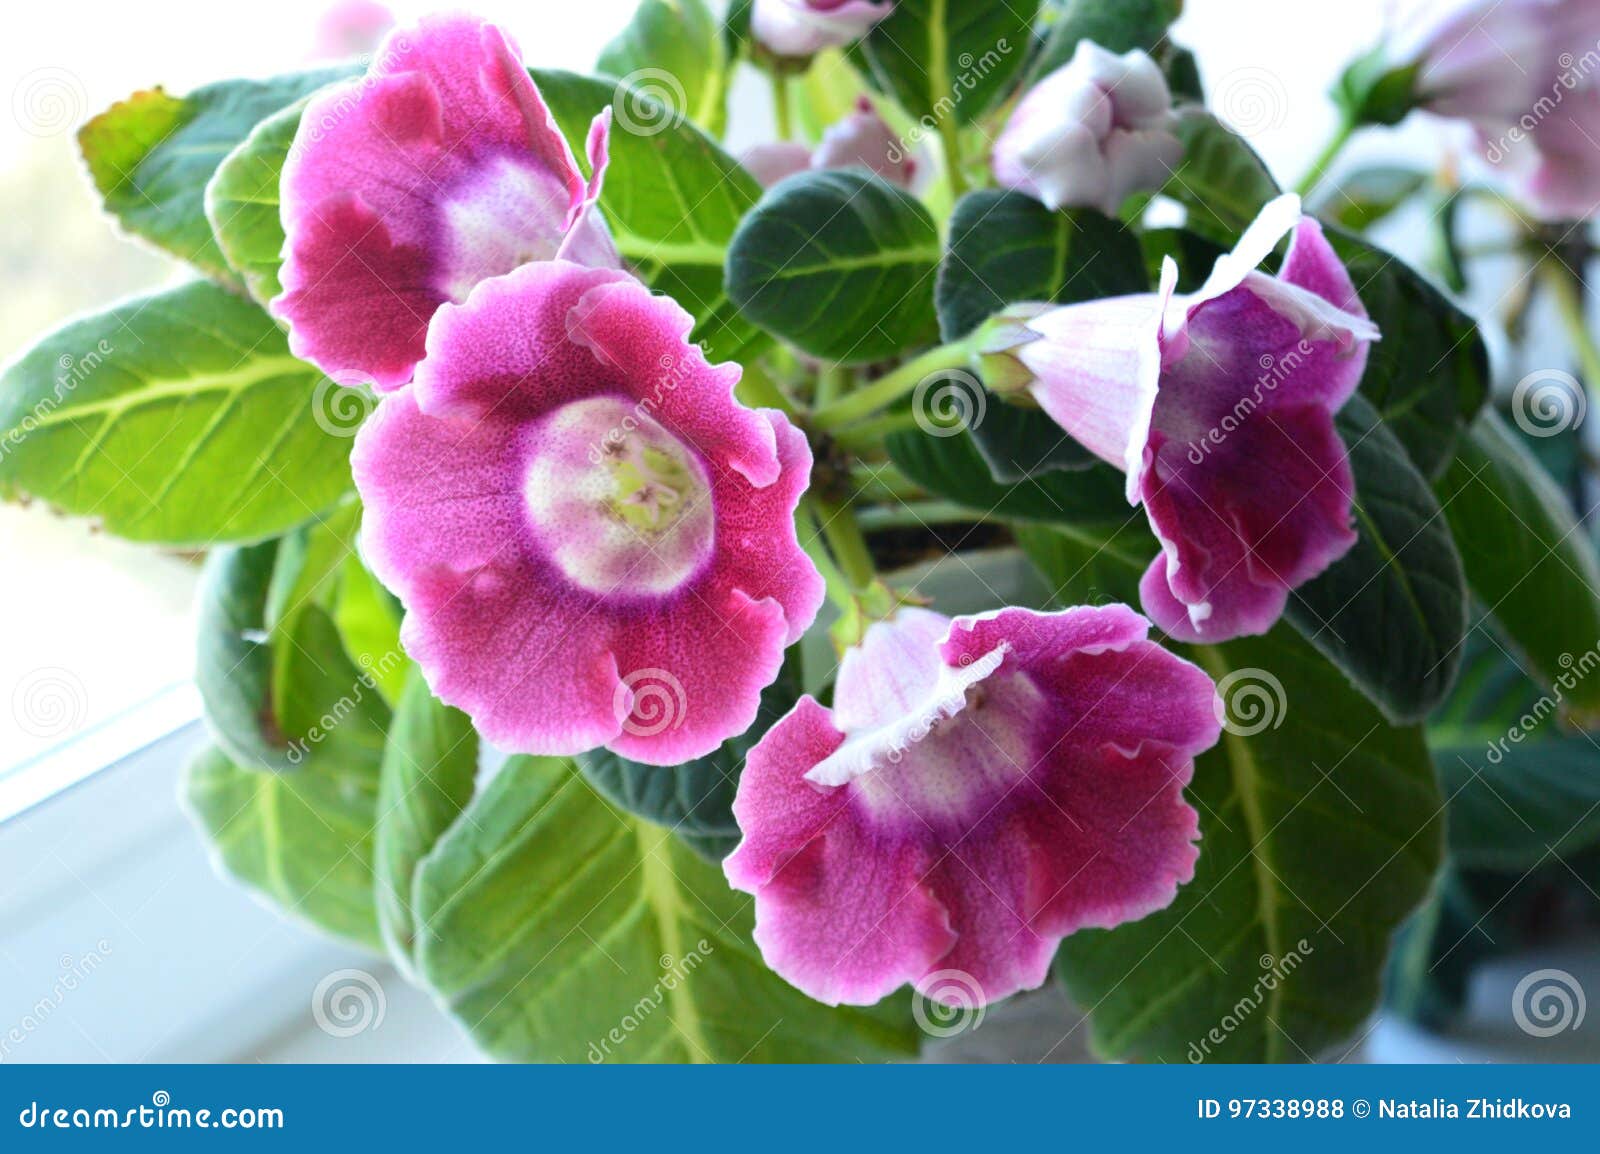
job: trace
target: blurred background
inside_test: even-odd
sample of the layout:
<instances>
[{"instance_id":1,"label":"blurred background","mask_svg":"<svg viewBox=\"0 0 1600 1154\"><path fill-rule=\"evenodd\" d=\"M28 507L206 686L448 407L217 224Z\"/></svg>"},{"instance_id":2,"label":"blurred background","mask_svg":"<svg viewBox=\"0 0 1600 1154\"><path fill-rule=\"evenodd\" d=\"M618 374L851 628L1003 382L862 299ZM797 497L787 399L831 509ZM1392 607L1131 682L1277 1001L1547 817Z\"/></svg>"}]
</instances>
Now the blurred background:
<instances>
[{"instance_id":1,"label":"blurred background","mask_svg":"<svg viewBox=\"0 0 1600 1154\"><path fill-rule=\"evenodd\" d=\"M196 560L134 547L42 509L0 505L0 584L7 609L0 655L0 950L0 1061L121 1060L472 1060L472 1048L406 983L252 905L244 893L215 878L176 804L176 778L199 711L189 683ZM348 51L351 28L329 27L321 0L234 6L191 0L157 0L138 6L62 1L12 7L0 46L0 78L12 104L0 124L0 273L6 287L0 318L0 357L9 360L41 333L77 313L185 276L174 264L118 236L100 212L79 163L73 134L84 120L137 89L160 85L178 93L222 77L267 75ZM1346 63L1379 41L1392 15L1385 0L1270 4L1255 0L1190 0L1173 38L1196 52L1214 111L1249 139L1285 184L1310 165L1337 120L1326 91ZM471 7L516 35L529 64L586 70L632 12L634 0L584 0L579 5L478 0ZM1465 1060L1518 1057L1528 1039L1500 1029L1496 1011L1525 964L1480 976L1481 1014L1449 1042L1380 1021L1351 1057ZM1040 1056L1077 1017L1046 992L1039 1003L1000 1008L966 1056ZM1387 158L1473 165L1466 131L1415 115L1397 131L1357 140L1343 164ZM312 1010L319 987L347 969L371 978L379 1025L347 1038ZM1497 339L1492 315L1516 285L1487 266L1468 303L1484 317L1502 381L1528 372ZM770 116L766 85L750 75L733 91L732 150L762 139ZM1375 239L1420 262L1426 242L1420 208L1386 223ZM1552 323L1536 314L1522 356L1560 366L1568 357ZM1593 1029L1568 1036L1573 1056L1596 1055ZM399 1L389 6L402 24L435 5ZM1081 1054L1080 1030L1051 1059ZM114 761L119 772L89 780Z\"/></svg>"}]
</instances>

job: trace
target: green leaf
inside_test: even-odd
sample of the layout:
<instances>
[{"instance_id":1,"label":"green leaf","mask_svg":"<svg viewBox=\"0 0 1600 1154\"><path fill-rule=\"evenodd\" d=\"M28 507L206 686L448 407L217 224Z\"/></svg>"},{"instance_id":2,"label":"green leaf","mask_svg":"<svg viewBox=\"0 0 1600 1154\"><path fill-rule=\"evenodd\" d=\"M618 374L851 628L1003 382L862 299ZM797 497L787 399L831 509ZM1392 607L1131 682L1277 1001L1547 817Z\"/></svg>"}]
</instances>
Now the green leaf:
<instances>
[{"instance_id":1,"label":"green leaf","mask_svg":"<svg viewBox=\"0 0 1600 1154\"><path fill-rule=\"evenodd\" d=\"M316 762L282 773L242 769L215 747L208 747L188 766L183 793L186 809L211 844L217 868L285 913L340 938L380 952L383 948L375 909L372 846L378 788L378 768L376 758Z\"/></svg>"},{"instance_id":2,"label":"green leaf","mask_svg":"<svg viewBox=\"0 0 1600 1154\"><path fill-rule=\"evenodd\" d=\"M1361 301L1382 333L1382 339L1369 346L1368 362L1360 387L1410 453L1418 468L1431 479L1438 477L1454 455L1458 441L1481 408L1489 390L1488 353L1474 322L1399 258L1358 238L1330 230L1328 237L1348 269Z\"/></svg>"},{"instance_id":3,"label":"green leaf","mask_svg":"<svg viewBox=\"0 0 1600 1154\"><path fill-rule=\"evenodd\" d=\"M264 305L281 292L279 278L285 235L280 216L279 189L282 169L292 146L306 100L301 100L262 121L222 160L204 191L204 210L219 251L254 299Z\"/></svg>"},{"instance_id":4,"label":"green leaf","mask_svg":"<svg viewBox=\"0 0 1600 1154\"><path fill-rule=\"evenodd\" d=\"M1052 525L1025 523L1012 526L1019 545L1049 588L1053 605L1058 608L1092 604L1122 603L1133 606L1140 605L1139 581L1157 551L1139 511L1131 509L1125 519Z\"/></svg>"},{"instance_id":5,"label":"green leaf","mask_svg":"<svg viewBox=\"0 0 1600 1154\"><path fill-rule=\"evenodd\" d=\"M1600 747L1590 735L1558 736L1540 733L1544 726L1556 732L1558 703L1554 695L1545 696L1506 731L1483 743L1440 747L1435 754L1448 803L1448 845L1452 859L1464 868L1525 872L1600 844ZM1569 682L1593 672L1600 661L1591 655L1589 669L1567 675Z\"/></svg>"},{"instance_id":6,"label":"green leaf","mask_svg":"<svg viewBox=\"0 0 1600 1154\"><path fill-rule=\"evenodd\" d=\"M1112 931L1084 931L1064 941L1057 965L1076 1003L1091 1008L1092 1042L1103 1056L1172 1061L1305 1061L1329 1051L1358 1029L1378 1000L1380 977L1393 931L1424 896L1440 860L1439 790L1420 730L1393 728L1303 641L1281 626L1266 636L1195 651L1200 664L1222 684L1232 720L1219 746L1199 758L1189 793L1201 817L1201 852L1195 875L1167 909Z\"/></svg>"},{"instance_id":7,"label":"green leaf","mask_svg":"<svg viewBox=\"0 0 1600 1154\"><path fill-rule=\"evenodd\" d=\"M408 681L388 735L381 762L374 850L379 925L393 957L412 960L417 927L414 915L414 879L420 862L454 823L474 796L480 742L468 716L436 700L421 675L413 675Z\"/></svg>"},{"instance_id":8,"label":"green leaf","mask_svg":"<svg viewBox=\"0 0 1600 1154\"><path fill-rule=\"evenodd\" d=\"M676 843L666 830L615 810L592 789L570 761L518 757L500 771L423 861L416 879L417 963L423 980L487 1053L502 1059L580 1062L665 1062L872 1061L914 1054L917 1036L905 1000L897 996L874 1009L829 1009L809 1000L766 968L751 941L751 900L730 890L720 871Z\"/></svg>"},{"instance_id":9,"label":"green leaf","mask_svg":"<svg viewBox=\"0 0 1600 1154\"><path fill-rule=\"evenodd\" d=\"M1157 56L1166 39L1168 27L1181 15L1182 0L1120 0L1116 3L1107 3L1102 0L1066 0L1030 72L1030 77L1040 77L1066 64L1072 56L1081 40L1089 40L1112 52L1120 53L1140 48Z\"/></svg>"},{"instance_id":10,"label":"green leaf","mask_svg":"<svg viewBox=\"0 0 1600 1154\"><path fill-rule=\"evenodd\" d=\"M952 215L947 246L937 279L936 300L944 340L958 340L1007 305L1025 302L1067 303L1145 291L1149 288L1138 238L1121 224L1093 211L1053 212L1032 197L1010 191L982 190L963 197ZM982 418L971 426L972 436L996 480L1010 483L1044 470L1085 468L1096 459L1039 410L1005 405L986 406Z\"/></svg>"},{"instance_id":11,"label":"green leaf","mask_svg":"<svg viewBox=\"0 0 1600 1154\"><path fill-rule=\"evenodd\" d=\"M173 97L160 88L138 92L85 123L77 137L92 179L107 208L128 232L147 240L215 278L233 281L232 271L216 245L204 208L205 187L219 164L264 119L326 85L354 74L359 67L352 63L260 80L232 80L204 86L184 97Z\"/></svg>"},{"instance_id":12,"label":"green leaf","mask_svg":"<svg viewBox=\"0 0 1600 1154\"><path fill-rule=\"evenodd\" d=\"M215 551L207 561L199 595L199 638L196 679L214 737L231 760L247 768L289 771L308 762L378 760L391 712L377 688L378 679L405 665L399 651L350 653L328 609L339 589L323 566L327 555L350 549L349 537L331 540L342 527L320 525L280 541Z\"/></svg>"},{"instance_id":13,"label":"green leaf","mask_svg":"<svg viewBox=\"0 0 1600 1154\"><path fill-rule=\"evenodd\" d=\"M898 0L892 13L869 33L861 45L861 55L879 88L894 95L903 108L916 119L955 117L959 124L971 124L1008 91L1026 59L1040 0L1008 0L1004 3L973 3L969 0Z\"/></svg>"},{"instance_id":14,"label":"green leaf","mask_svg":"<svg viewBox=\"0 0 1600 1154\"><path fill-rule=\"evenodd\" d=\"M1245 140L1203 109L1191 108L1179 112L1177 134L1184 147L1183 160L1162 191L1186 207L1188 228L1209 239L1231 247L1266 204L1281 192L1269 169Z\"/></svg>"},{"instance_id":15,"label":"green leaf","mask_svg":"<svg viewBox=\"0 0 1600 1154\"><path fill-rule=\"evenodd\" d=\"M1359 167L1348 173L1335 185L1322 184L1323 191L1317 195L1310 206L1316 215L1351 232L1360 233L1387 217L1431 182L1433 176L1426 170L1400 164L1376 164Z\"/></svg>"},{"instance_id":16,"label":"green leaf","mask_svg":"<svg viewBox=\"0 0 1600 1154\"><path fill-rule=\"evenodd\" d=\"M600 71L628 79L653 92L669 95L668 103L714 135L721 135L726 119L726 52L721 24L702 0L642 0L627 27L603 49L597 64Z\"/></svg>"},{"instance_id":17,"label":"green leaf","mask_svg":"<svg viewBox=\"0 0 1600 1154\"><path fill-rule=\"evenodd\" d=\"M740 226L728 254L726 281L729 298L756 324L814 356L837 362L868 362L886 359L929 340L934 334L933 283L940 256L938 232L926 209L910 194L861 169L803 173L772 188Z\"/></svg>"},{"instance_id":18,"label":"green leaf","mask_svg":"<svg viewBox=\"0 0 1600 1154\"><path fill-rule=\"evenodd\" d=\"M561 71L530 70L559 126L580 157L591 119L609 105L616 111L610 142L610 164L600 204L619 250L651 287L673 296L698 322L692 339L706 343L713 359L743 359L765 339L729 300L723 286L723 268L738 222L761 197L761 187L741 166L683 116L682 109L670 109L643 87Z\"/></svg>"},{"instance_id":19,"label":"green leaf","mask_svg":"<svg viewBox=\"0 0 1600 1154\"><path fill-rule=\"evenodd\" d=\"M1593 547L1569 503L1492 409L1485 409L1462 440L1458 456L1437 484L1439 497L1461 553L1470 589L1509 639L1526 673L1542 687L1554 686L1576 657L1590 650L1600 636L1600 570ZM1569 690L1563 708L1581 720L1600 716L1600 677L1588 677Z\"/></svg>"},{"instance_id":20,"label":"green leaf","mask_svg":"<svg viewBox=\"0 0 1600 1154\"><path fill-rule=\"evenodd\" d=\"M762 693L756 720L744 733L725 742L718 750L702 758L671 768L634 763L602 747L583 756L578 763L586 778L614 805L670 829L700 854L717 862L735 847L741 834L732 812L733 799L749 750L796 704L801 691L788 662L779 678Z\"/></svg>"},{"instance_id":21,"label":"green leaf","mask_svg":"<svg viewBox=\"0 0 1600 1154\"><path fill-rule=\"evenodd\" d=\"M94 517L118 537L201 549L219 542L253 540L281 533L326 511L350 490L350 431L327 420L325 399L334 385L290 354L285 337L259 307L206 282L196 282L69 323L40 341L0 377L0 494L34 496L72 514Z\"/></svg>"},{"instance_id":22,"label":"green leaf","mask_svg":"<svg viewBox=\"0 0 1600 1154\"><path fill-rule=\"evenodd\" d=\"M1338 415L1338 429L1347 446L1356 484L1354 515L1359 541L1321 576L1292 593L1286 617L1292 625L1356 684L1394 723L1419 722L1449 694L1459 665L1467 622L1466 589L1461 560L1435 496L1397 438L1359 394Z\"/></svg>"}]
</instances>

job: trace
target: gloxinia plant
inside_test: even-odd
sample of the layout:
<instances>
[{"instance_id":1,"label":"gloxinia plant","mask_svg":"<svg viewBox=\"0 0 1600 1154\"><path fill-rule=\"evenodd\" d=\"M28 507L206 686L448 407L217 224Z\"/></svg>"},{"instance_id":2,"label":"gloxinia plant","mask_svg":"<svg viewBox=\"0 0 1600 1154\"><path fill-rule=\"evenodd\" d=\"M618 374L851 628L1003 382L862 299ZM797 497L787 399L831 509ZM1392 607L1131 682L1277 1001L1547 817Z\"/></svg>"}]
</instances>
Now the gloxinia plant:
<instances>
[{"instance_id":1,"label":"gloxinia plant","mask_svg":"<svg viewBox=\"0 0 1600 1154\"><path fill-rule=\"evenodd\" d=\"M756 0L718 14L702 0L644 0L590 74L530 66L510 32L460 12L393 29L368 58L262 80L223 80L184 96L147 88L87 122L78 136L93 185L121 227L188 265L188 283L71 322L21 355L0 378L0 495L37 499L133 541L205 556L196 671L211 739L188 772L184 799L224 872L287 914L391 959L494 1057L556 1061L902 1061L1018 994L1017 1013L1055 1015L1105 1057L1160 1061L1309 1059L1348 1048L1381 998L1434 1021L1458 1005L1471 958L1450 929L1523 883L1559 888L1546 852L1600 853L1600 830L1570 818L1594 807L1600 683L1600 561L1574 507L1580 455L1544 452L1583 415L1570 374L1496 393L1479 325L1443 288L1363 233L1432 179L1381 200L1336 158L1356 126L1393 123L1414 106L1486 126L1529 92L1444 50L1358 61L1340 84L1341 134L1293 194L1206 105L1200 67L1168 34L1177 4ZM1552 180L1499 188L1554 297L1580 306L1585 248L1538 225ZM763 72L776 124L727 141L728 112ZM1538 57L1591 10L1550 0ZM1539 129L1540 156L1573 159L1565 129ZM1564 194L1559 214L1585 220L1596 207Z\"/></svg>"}]
</instances>

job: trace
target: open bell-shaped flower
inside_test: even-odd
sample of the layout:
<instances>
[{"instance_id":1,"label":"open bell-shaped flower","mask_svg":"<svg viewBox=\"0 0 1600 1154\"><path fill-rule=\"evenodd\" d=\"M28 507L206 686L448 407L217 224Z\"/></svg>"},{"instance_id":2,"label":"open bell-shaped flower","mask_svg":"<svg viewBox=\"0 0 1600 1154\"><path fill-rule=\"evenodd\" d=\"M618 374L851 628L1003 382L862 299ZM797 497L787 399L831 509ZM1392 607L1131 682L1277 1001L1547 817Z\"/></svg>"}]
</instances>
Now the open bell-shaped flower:
<instances>
[{"instance_id":1,"label":"open bell-shaped flower","mask_svg":"<svg viewBox=\"0 0 1600 1154\"><path fill-rule=\"evenodd\" d=\"M292 350L329 373L368 377L381 392L407 383L423 353L429 321L442 303L463 301L477 283L533 260L563 259L612 268L621 263L596 207L606 164L609 109L594 120L587 143L592 177L586 181L509 38L496 27L459 14L426 18L418 26L389 34L365 76L316 95L305 110L281 180L281 214L285 230L282 294L271 303L274 312L289 323Z\"/></svg>"},{"instance_id":2,"label":"open bell-shaped flower","mask_svg":"<svg viewBox=\"0 0 1600 1154\"><path fill-rule=\"evenodd\" d=\"M1147 640L1148 622L1123 605L1044 614L1015 608L952 620L924 609L904 608L870 628L842 662L831 711L807 696L750 751L733 808L744 839L723 865L732 886L755 895L755 940L773 971L825 1004L871 1004L908 981L932 999L957 1004L990 1001L1042 983L1060 938L1086 927L1111 928L1165 907L1194 872L1198 821L1183 795L1197 755L1214 744L1220 733L1215 686L1205 673Z\"/></svg>"},{"instance_id":3,"label":"open bell-shaped flower","mask_svg":"<svg viewBox=\"0 0 1600 1154\"><path fill-rule=\"evenodd\" d=\"M407 608L401 637L438 697L468 713L484 736L506 751L569 755L601 746L648 764L676 764L708 753L754 722L761 690L776 678L785 650L811 625L823 595L822 579L797 542L792 513L809 480L811 455L804 436L777 411L745 409L731 395L741 373L736 365L711 366L688 338L693 318L624 273L550 260L480 283L462 303L439 308L414 383L385 397L358 434L351 463L365 508L362 548L374 571Z\"/></svg>"},{"instance_id":4,"label":"open bell-shaped flower","mask_svg":"<svg viewBox=\"0 0 1600 1154\"><path fill-rule=\"evenodd\" d=\"M1314 220L1300 216L1299 199L1288 194L1270 203L1196 293L1176 294L1177 267L1166 259L1159 292L1057 307L1031 306L989 322L997 346L984 373L993 388L1024 389L1077 442L1126 472L1128 500L1143 507L1162 548L1140 583L1144 611L1167 633L1186 642L1210 642L1266 632L1284 612L1289 592L1322 572L1356 543L1351 525L1354 484L1346 450L1332 419L1360 382L1370 343L1378 338L1344 267ZM1276 277L1256 268L1287 232L1294 235Z\"/></svg>"}]
</instances>

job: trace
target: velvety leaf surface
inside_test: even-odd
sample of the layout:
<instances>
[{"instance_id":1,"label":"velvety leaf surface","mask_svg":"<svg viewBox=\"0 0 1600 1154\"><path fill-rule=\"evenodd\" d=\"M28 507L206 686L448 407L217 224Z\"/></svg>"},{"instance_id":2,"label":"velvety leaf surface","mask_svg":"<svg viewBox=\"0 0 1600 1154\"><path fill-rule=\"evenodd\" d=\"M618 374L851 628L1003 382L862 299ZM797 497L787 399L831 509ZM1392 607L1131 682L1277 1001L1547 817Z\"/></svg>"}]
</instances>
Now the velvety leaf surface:
<instances>
[{"instance_id":1,"label":"velvety leaf surface","mask_svg":"<svg viewBox=\"0 0 1600 1154\"><path fill-rule=\"evenodd\" d=\"M626 28L604 47L597 63L600 71L618 77L637 77L637 82L714 135L720 135L726 122L726 60L722 26L703 0L642 0Z\"/></svg>"},{"instance_id":2,"label":"velvety leaf surface","mask_svg":"<svg viewBox=\"0 0 1600 1154\"><path fill-rule=\"evenodd\" d=\"M1040 0L1008 0L1004 3L973 3L968 0L898 0L891 15L876 26L862 43L861 55L878 87L892 94L914 118L955 116L959 124L971 123L1007 91L1025 61Z\"/></svg>"}]
</instances>

